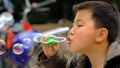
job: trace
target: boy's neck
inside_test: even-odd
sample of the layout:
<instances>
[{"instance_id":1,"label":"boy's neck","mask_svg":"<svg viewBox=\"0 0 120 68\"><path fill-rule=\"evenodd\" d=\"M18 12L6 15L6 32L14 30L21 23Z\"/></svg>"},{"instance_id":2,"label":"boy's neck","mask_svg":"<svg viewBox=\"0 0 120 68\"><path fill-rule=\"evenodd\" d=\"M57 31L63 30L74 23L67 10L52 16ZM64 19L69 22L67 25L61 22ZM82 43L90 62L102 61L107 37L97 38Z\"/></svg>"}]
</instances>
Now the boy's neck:
<instances>
[{"instance_id":1,"label":"boy's neck","mask_svg":"<svg viewBox=\"0 0 120 68\"><path fill-rule=\"evenodd\" d=\"M91 63L92 67L93 68L103 68L104 64L104 61L107 53L108 47L109 44L107 43L101 43L103 44L95 45L94 46L92 50L92 52L89 52L85 54L88 56L88 57Z\"/></svg>"}]
</instances>

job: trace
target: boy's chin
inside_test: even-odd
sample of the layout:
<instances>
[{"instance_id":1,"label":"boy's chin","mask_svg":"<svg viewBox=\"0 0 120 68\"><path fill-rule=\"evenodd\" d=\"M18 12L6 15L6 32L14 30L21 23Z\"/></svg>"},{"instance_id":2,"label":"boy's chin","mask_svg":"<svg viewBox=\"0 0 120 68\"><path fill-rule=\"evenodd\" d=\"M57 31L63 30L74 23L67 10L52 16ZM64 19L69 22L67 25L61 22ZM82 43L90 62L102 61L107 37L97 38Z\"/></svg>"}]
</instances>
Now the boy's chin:
<instances>
[{"instance_id":1,"label":"boy's chin","mask_svg":"<svg viewBox=\"0 0 120 68\"><path fill-rule=\"evenodd\" d=\"M76 54L80 53L78 51L74 49L70 49L71 52Z\"/></svg>"}]
</instances>

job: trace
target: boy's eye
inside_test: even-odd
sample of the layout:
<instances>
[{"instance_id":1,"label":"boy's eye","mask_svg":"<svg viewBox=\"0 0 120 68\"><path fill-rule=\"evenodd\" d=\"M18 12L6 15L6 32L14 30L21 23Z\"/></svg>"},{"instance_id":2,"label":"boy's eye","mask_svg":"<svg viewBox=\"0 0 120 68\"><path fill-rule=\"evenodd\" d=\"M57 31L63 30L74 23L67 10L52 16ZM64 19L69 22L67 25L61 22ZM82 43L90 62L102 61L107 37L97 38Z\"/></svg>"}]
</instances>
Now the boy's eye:
<instances>
[{"instance_id":1,"label":"boy's eye","mask_svg":"<svg viewBox=\"0 0 120 68\"><path fill-rule=\"evenodd\" d=\"M80 23L77 23L78 28L79 27L84 26Z\"/></svg>"},{"instance_id":2,"label":"boy's eye","mask_svg":"<svg viewBox=\"0 0 120 68\"><path fill-rule=\"evenodd\" d=\"M83 25L78 25L76 26L81 27Z\"/></svg>"},{"instance_id":3,"label":"boy's eye","mask_svg":"<svg viewBox=\"0 0 120 68\"><path fill-rule=\"evenodd\" d=\"M83 26L81 21L78 21L77 26L79 27Z\"/></svg>"}]
</instances>

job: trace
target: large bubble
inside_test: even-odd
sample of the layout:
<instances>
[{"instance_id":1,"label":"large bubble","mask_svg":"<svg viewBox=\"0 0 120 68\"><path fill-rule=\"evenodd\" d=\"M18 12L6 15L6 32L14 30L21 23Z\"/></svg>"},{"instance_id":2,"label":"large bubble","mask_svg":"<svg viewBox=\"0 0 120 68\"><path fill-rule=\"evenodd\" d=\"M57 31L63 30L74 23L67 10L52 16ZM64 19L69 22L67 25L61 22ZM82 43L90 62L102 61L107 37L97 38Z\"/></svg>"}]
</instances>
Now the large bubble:
<instances>
[{"instance_id":1,"label":"large bubble","mask_svg":"<svg viewBox=\"0 0 120 68\"><path fill-rule=\"evenodd\" d=\"M43 35L40 33L34 33L33 36L34 36L33 41L36 42L40 42L40 40Z\"/></svg>"},{"instance_id":2,"label":"large bubble","mask_svg":"<svg viewBox=\"0 0 120 68\"><path fill-rule=\"evenodd\" d=\"M23 53L24 49L24 45L19 43L17 43L13 45L13 52L14 54L18 54L18 55Z\"/></svg>"},{"instance_id":3,"label":"large bubble","mask_svg":"<svg viewBox=\"0 0 120 68\"><path fill-rule=\"evenodd\" d=\"M6 46L5 42L1 39L0 40L0 55L4 54L6 51L6 47L4 46Z\"/></svg>"}]
</instances>

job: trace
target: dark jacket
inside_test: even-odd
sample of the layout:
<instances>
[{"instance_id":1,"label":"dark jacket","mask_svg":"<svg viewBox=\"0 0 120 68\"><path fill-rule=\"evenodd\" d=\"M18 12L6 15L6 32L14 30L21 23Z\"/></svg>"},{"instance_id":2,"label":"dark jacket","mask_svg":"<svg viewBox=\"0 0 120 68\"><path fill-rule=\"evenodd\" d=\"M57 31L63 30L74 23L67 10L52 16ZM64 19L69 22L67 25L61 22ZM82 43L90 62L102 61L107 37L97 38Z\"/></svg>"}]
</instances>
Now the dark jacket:
<instances>
[{"instance_id":1,"label":"dark jacket","mask_svg":"<svg viewBox=\"0 0 120 68\"><path fill-rule=\"evenodd\" d=\"M69 58L59 51L54 55L54 56L49 59L45 59L45 55L42 53L41 52L38 58L40 59L38 59L38 63L42 65L46 68L91 68L91 65L89 60L88 57L83 54L79 55L75 55L72 59ZM105 60L104 68L120 68L120 45L116 42L115 42L111 44L108 50ZM43 55L45 60L41 60L43 59Z\"/></svg>"}]
</instances>

